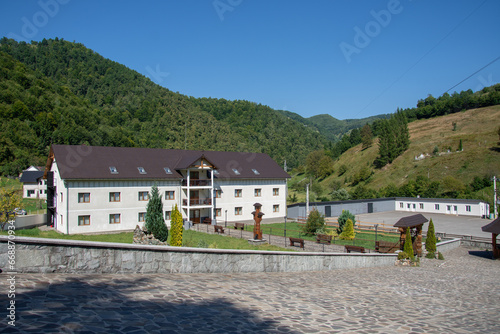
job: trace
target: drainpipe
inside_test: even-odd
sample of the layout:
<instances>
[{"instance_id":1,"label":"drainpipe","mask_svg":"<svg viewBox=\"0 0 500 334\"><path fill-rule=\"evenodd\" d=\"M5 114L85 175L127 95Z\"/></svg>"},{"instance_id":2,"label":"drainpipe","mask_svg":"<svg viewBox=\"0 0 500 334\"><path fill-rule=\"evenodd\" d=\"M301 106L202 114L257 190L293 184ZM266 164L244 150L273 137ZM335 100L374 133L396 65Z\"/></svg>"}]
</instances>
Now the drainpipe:
<instances>
[{"instance_id":1,"label":"drainpipe","mask_svg":"<svg viewBox=\"0 0 500 334\"><path fill-rule=\"evenodd\" d=\"M66 215L67 213L66 219L67 229L67 233L69 236L69 221L70 223L69 214L69 187L67 182L65 181L64 180L64 185L66 189Z\"/></svg>"}]
</instances>

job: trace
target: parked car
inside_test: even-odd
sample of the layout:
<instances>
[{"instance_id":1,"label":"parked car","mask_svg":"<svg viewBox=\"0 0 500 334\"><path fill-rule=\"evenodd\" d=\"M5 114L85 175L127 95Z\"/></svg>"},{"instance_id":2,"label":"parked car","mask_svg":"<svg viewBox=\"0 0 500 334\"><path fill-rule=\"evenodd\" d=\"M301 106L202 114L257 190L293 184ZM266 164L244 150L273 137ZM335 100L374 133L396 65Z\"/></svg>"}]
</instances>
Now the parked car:
<instances>
[{"instance_id":1,"label":"parked car","mask_svg":"<svg viewBox=\"0 0 500 334\"><path fill-rule=\"evenodd\" d=\"M26 210L19 208L15 208L14 213L17 215L25 215L27 214Z\"/></svg>"}]
</instances>

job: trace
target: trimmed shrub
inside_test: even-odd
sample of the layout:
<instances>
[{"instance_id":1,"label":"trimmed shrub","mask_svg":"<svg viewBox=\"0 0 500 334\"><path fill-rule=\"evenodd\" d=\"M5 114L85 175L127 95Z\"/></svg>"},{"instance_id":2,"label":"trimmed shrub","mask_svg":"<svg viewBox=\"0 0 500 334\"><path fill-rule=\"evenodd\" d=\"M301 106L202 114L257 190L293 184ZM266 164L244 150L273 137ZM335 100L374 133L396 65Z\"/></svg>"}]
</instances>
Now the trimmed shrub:
<instances>
[{"instance_id":1,"label":"trimmed shrub","mask_svg":"<svg viewBox=\"0 0 500 334\"><path fill-rule=\"evenodd\" d=\"M351 219L348 219L346 223L343 231L339 236L340 239L345 240L353 240L355 237L355 233L353 223Z\"/></svg>"},{"instance_id":2,"label":"trimmed shrub","mask_svg":"<svg viewBox=\"0 0 500 334\"><path fill-rule=\"evenodd\" d=\"M309 214L306 224L302 227L302 231L307 235L314 235L318 229L319 230L324 229L325 225L325 220L323 215L319 213L318 209L313 209Z\"/></svg>"},{"instance_id":3,"label":"trimmed shrub","mask_svg":"<svg viewBox=\"0 0 500 334\"><path fill-rule=\"evenodd\" d=\"M398 255L398 260L408 259L409 257L409 256L406 252L402 251L403 252L399 252Z\"/></svg>"},{"instance_id":4,"label":"trimmed shrub","mask_svg":"<svg viewBox=\"0 0 500 334\"><path fill-rule=\"evenodd\" d=\"M431 217L429 224L429 227L427 232L427 236L425 245L425 249L430 253L434 254L436 251L436 241L435 230L433 222Z\"/></svg>"},{"instance_id":5,"label":"trimmed shrub","mask_svg":"<svg viewBox=\"0 0 500 334\"><path fill-rule=\"evenodd\" d=\"M437 258L436 257L436 256L435 252L429 252L426 254L426 258L433 259Z\"/></svg>"},{"instance_id":6,"label":"trimmed shrub","mask_svg":"<svg viewBox=\"0 0 500 334\"><path fill-rule=\"evenodd\" d=\"M406 234L404 246L403 251L408 254L409 258L412 260L414 259L414 255L411 238L410 231L410 230L408 227L406 230Z\"/></svg>"},{"instance_id":7,"label":"trimmed shrub","mask_svg":"<svg viewBox=\"0 0 500 334\"><path fill-rule=\"evenodd\" d=\"M438 259L440 260L444 260L444 257L442 253L440 252L438 252Z\"/></svg>"},{"instance_id":8,"label":"trimmed shrub","mask_svg":"<svg viewBox=\"0 0 500 334\"><path fill-rule=\"evenodd\" d=\"M176 204L171 214L171 231L170 229L171 236L170 245L173 246L182 246L183 226L183 222L182 215L178 209L177 204Z\"/></svg>"},{"instance_id":9,"label":"trimmed shrub","mask_svg":"<svg viewBox=\"0 0 500 334\"><path fill-rule=\"evenodd\" d=\"M339 226L337 229L337 233L340 235L342 232L347 221L348 220L350 219L354 227L356 223L355 216L352 214L347 210L343 210L341 215L338 218L338 222Z\"/></svg>"},{"instance_id":10,"label":"trimmed shrub","mask_svg":"<svg viewBox=\"0 0 500 334\"><path fill-rule=\"evenodd\" d=\"M153 185L151 189L150 196L146 209L146 213L145 228L149 233L152 233L155 238L162 242L166 242L168 238L168 229L165 223L163 215L163 206L161 196L158 189L156 185Z\"/></svg>"}]
</instances>

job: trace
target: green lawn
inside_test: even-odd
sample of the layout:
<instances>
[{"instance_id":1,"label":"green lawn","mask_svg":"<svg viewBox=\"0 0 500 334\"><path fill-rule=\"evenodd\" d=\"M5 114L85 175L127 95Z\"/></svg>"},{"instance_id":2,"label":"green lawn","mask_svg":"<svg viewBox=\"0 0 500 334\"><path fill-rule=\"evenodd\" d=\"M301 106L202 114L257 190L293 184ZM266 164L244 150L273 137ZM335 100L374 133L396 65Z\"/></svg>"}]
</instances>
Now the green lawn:
<instances>
[{"instance_id":1,"label":"green lawn","mask_svg":"<svg viewBox=\"0 0 500 334\"><path fill-rule=\"evenodd\" d=\"M332 243L340 245L352 245L361 246L370 249L375 249L375 232L365 231L361 232L357 232L355 240L340 240L336 236ZM290 222L286 224L286 237L294 237L301 238L305 240L315 241L316 240L315 236L310 236L304 235L301 231L301 227L302 225L295 222ZM275 223L273 224L262 224L261 227L264 235L270 235L284 236L285 223ZM382 241L394 242L395 243L399 241L399 234L393 233L379 233L377 235L377 240ZM244 229L248 231L253 231L253 225L247 224Z\"/></svg>"},{"instance_id":2,"label":"green lawn","mask_svg":"<svg viewBox=\"0 0 500 334\"><path fill-rule=\"evenodd\" d=\"M206 248L229 249L263 250L274 251L288 251L290 250L267 244L258 246L250 245L247 240L234 238L226 236L215 235L189 230L183 232L183 246L188 247L201 247ZM32 237L56 239L71 240L97 241L102 242L129 243L133 243L133 233L129 232L110 234L78 235L67 235L52 231L41 231L37 228L31 228L33 229L16 230L16 236L23 237ZM0 235L7 235L8 231L0 231Z\"/></svg>"}]
</instances>

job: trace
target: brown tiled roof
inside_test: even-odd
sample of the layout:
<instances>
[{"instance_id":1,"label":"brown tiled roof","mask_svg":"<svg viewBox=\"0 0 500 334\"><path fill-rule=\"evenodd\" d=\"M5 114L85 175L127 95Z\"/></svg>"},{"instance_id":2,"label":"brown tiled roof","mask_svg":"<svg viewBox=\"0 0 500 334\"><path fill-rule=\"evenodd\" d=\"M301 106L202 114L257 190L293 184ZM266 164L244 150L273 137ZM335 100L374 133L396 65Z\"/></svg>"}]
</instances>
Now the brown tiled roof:
<instances>
[{"instance_id":1,"label":"brown tiled roof","mask_svg":"<svg viewBox=\"0 0 500 334\"><path fill-rule=\"evenodd\" d=\"M482 231L485 232L487 232L495 234L500 234L500 217L494 220L490 223L482 227Z\"/></svg>"},{"instance_id":2,"label":"brown tiled roof","mask_svg":"<svg viewBox=\"0 0 500 334\"><path fill-rule=\"evenodd\" d=\"M424 224L429 220L426 218L421 214L417 214L415 215L409 216L401 218L394 226L395 227L413 227Z\"/></svg>"},{"instance_id":3,"label":"brown tiled roof","mask_svg":"<svg viewBox=\"0 0 500 334\"><path fill-rule=\"evenodd\" d=\"M52 163L51 159L56 160L62 179L178 179L183 177L177 170L186 169L199 159L203 157L215 166L218 171L214 176L220 179L290 178L290 176L273 160L267 154L261 153L229 152L141 148L110 147L76 145L53 145L46 168L50 168ZM143 167L147 174L140 174L138 167ZM167 174L164 169L166 167L170 168L173 174ZM112 173L109 167L115 167L118 173Z\"/></svg>"}]
</instances>

